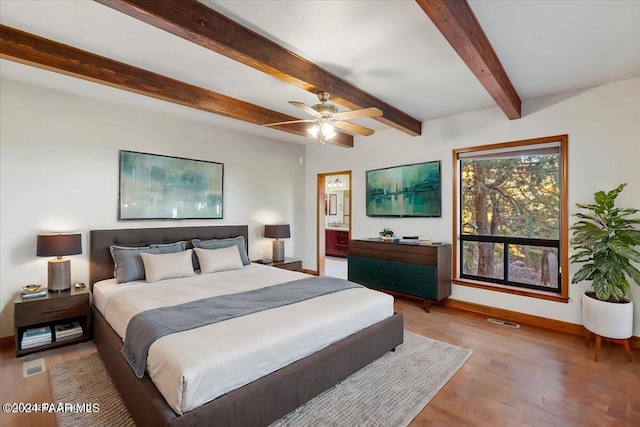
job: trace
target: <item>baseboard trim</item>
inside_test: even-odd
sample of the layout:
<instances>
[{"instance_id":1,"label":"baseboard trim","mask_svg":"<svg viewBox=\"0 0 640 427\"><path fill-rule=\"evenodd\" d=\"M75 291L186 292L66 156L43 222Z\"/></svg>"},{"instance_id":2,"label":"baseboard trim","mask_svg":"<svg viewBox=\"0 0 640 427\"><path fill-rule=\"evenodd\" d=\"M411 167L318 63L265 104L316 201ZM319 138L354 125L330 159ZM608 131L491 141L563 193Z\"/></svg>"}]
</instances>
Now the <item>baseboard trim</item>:
<instances>
[{"instance_id":1,"label":"baseboard trim","mask_svg":"<svg viewBox=\"0 0 640 427\"><path fill-rule=\"evenodd\" d=\"M7 336L5 337L0 337L0 347L5 347L12 346L14 343L14 336Z\"/></svg>"},{"instance_id":2,"label":"baseboard trim","mask_svg":"<svg viewBox=\"0 0 640 427\"><path fill-rule=\"evenodd\" d=\"M459 300L448 298L438 303L443 306L463 310L516 322L581 336L586 336L586 330L581 324L577 324L513 311ZM640 348L640 337L636 336L632 336L629 341L632 348Z\"/></svg>"}]
</instances>

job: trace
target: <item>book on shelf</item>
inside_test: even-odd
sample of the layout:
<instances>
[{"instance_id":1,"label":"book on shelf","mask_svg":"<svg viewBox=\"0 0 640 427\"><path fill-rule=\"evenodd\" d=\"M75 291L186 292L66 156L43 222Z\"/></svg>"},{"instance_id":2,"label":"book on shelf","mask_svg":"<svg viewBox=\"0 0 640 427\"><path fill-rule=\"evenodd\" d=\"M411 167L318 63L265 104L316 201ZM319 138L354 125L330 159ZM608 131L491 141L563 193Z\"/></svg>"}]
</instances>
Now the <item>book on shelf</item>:
<instances>
[{"instance_id":1,"label":"book on shelf","mask_svg":"<svg viewBox=\"0 0 640 427\"><path fill-rule=\"evenodd\" d=\"M23 291L22 294L23 299L37 298L41 297L45 297L47 295L47 291L46 289L44 290L40 290L33 292Z\"/></svg>"},{"instance_id":2,"label":"book on shelf","mask_svg":"<svg viewBox=\"0 0 640 427\"><path fill-rule=\"evenodd\" d=\"M79 322L76 321L68 323L55 325L54 327L56 339L57 340L69 339L79 337L83 335L83 330Z\"/></svg>"},{"instance_id":3,"label":"book on shelf","mask_svg":"<svg viewBox=\"0 0 640 427\"><path fill-rule=\"evenodd\" d=\"M45 335L50 335L51 334L51 330L50 326L42 326L44 327L32 328L28 329L23 332L23 339L26 338L37 337Z\"/></svg>"},{"instance_id":4,"label":"book on shelf","mask_svg":"<svg viewBox=\"0 0 640 427\"><path fill-rule=\"evenodd\" d=\"M21 343L21 348L24 349L38 346L48 344L52 342L51 328L48 326L44 326L44 327L28 329L23 332Z\"/></svg>"},{"instance_id":5,"label":"book on shelf","mask_svg":"<svg viewBox=\"0 0 640 427\"><path fill-rule=\"evenodd\" d=\"M67 335L60 337L56 336L56 340L57 342L62 341L78 338L82 337L82 332L71 335Z\"/></svg>"},{"instance_id":6,"label":"book on shelf","mask_svg":"<svg viewBox=\"0 0 640 427\"><path fill-rule=\"evenodd\" d=\"M44 335L44 336L32 338L27 338L22 340L23 346L24 344L39 343L46 343L51 342L51 336L49 335Z\"/></svg>"},{"instance_id":7,"label":"book on shelf","mask_svg":"<svg viewBox=\"0 0 640 427\"><path fill-rule=\"evenodd\" d=\"M26 349L40 346L44 345L49 344L52 342L50 337L48 340L41 341L27 342L22 341L21 346L22 349Z\"/></svg>"}]
</instances>

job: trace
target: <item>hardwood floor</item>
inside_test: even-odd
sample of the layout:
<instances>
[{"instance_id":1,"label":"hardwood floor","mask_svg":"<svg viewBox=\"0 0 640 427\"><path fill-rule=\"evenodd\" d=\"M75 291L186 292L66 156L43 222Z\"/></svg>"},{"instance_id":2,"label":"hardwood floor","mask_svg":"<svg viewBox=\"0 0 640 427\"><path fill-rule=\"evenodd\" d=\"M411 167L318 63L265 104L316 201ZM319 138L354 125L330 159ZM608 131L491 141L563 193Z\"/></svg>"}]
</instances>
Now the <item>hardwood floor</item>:
<instances>
[{"instance_id":1,"label":"hardwood floor","mask_svg":"<svg viewBox=\"0 0 640 427\"><path fill-rule=\"evenodd\" d=\"M640 351L632 348L633 362L628 362L622 345L603 344L599 363L593 360L595 351L593 343L587 349L581 337L525 325L515 329L487 322L485 317L456 309L433 306L430 313L425 313L417 301L396 299L396 310L404 314L406 330L471 349L475 352L466 363L430 402L411 424L412 427L431 426L640 426ZM2 402L51 402L48 374L38 374L28 378L22 378L22 362L44 357L47 366L83 357L95 351L95 346L89 342L42 352L16 359L12 348L3 348L0 376ZM2 414L0 426L56 426L53 414Z\"/></svg>"}]
</instances>

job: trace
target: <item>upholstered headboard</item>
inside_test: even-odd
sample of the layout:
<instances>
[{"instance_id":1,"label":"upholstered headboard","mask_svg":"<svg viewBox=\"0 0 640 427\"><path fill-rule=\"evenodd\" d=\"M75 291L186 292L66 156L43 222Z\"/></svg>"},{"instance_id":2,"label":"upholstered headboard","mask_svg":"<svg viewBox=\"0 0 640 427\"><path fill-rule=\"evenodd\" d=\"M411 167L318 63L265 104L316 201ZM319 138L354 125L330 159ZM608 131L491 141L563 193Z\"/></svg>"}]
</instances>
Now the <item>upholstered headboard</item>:
<instances>
[{"instance_id":1,"label":"upholstered headboard","mask_svg":"<svg viewBox=\"0 0 640 427\"><path fill-rule=\"evenodd\" d=\"M90 230L90 255L89 278L91 289L95 282L113 277L114 265L109 249L111 245L128 246L145 246L151 244L176 242L184 240L188 242L187 247L192 248L191 239L220 239L243 236L248 249L248 225L224 225L222 226L180 227L96 230Z\"/></svg>"}]
</instances>

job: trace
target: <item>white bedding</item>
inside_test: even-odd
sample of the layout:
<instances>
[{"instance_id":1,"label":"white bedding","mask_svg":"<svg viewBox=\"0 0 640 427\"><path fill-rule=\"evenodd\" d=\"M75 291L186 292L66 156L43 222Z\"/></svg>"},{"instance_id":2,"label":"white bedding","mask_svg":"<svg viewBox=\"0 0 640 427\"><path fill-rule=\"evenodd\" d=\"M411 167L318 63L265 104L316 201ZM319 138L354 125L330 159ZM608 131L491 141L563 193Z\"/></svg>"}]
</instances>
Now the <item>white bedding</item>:
<instances>
[{"instance_id":1,"label":"white bedding","mask_svg":"<svg viewBox=\"0 0 640 427\"><path fill-rule=\"evenodd\" d=\"M147 363L147 372L170 406L179 414L184 413L285 366L386 318L393 315L393 298L386 294L364 288L357 288L331 294L289 305L162 337L150 347ZM251 264L240 269L199 276L148 283L139 281L116 285L114 280L105 280L94 285L93 293L96 306L115 331L124 339L128 322L136 313L153 308L177 304L208 297L246 291L302 278L309 277L304 274L266 266Z\"/></svg>"}]
</instances>

